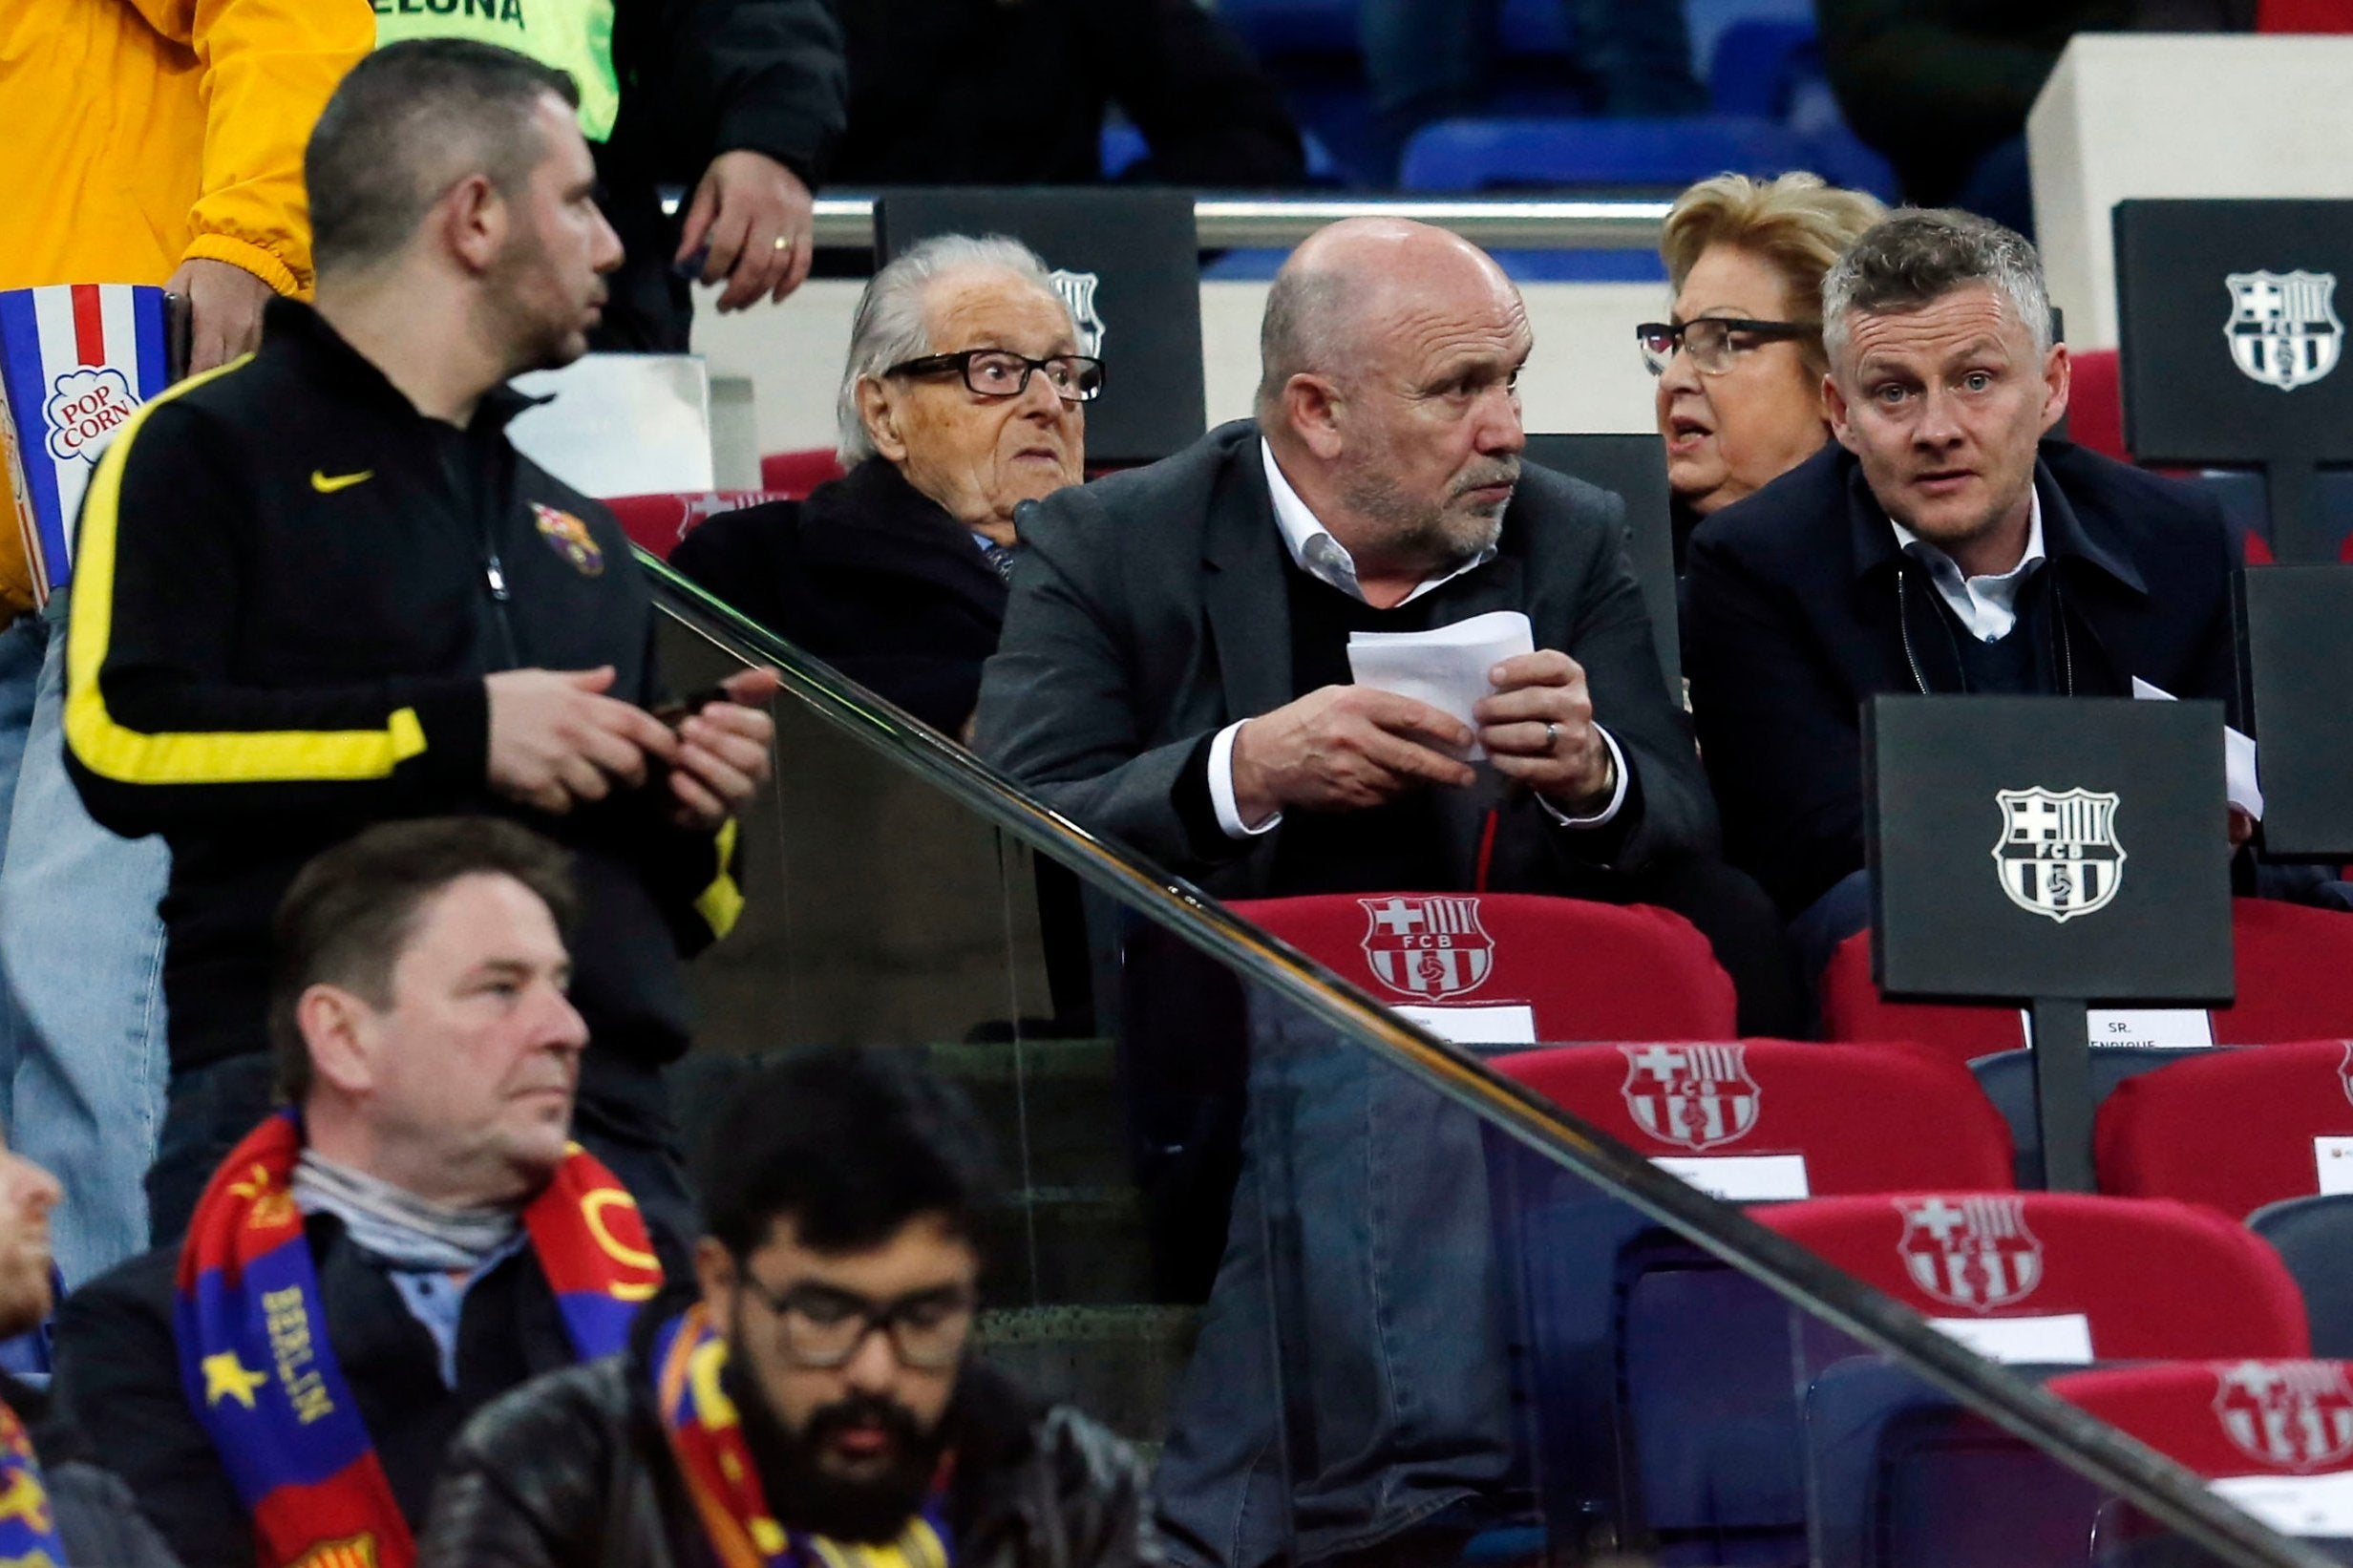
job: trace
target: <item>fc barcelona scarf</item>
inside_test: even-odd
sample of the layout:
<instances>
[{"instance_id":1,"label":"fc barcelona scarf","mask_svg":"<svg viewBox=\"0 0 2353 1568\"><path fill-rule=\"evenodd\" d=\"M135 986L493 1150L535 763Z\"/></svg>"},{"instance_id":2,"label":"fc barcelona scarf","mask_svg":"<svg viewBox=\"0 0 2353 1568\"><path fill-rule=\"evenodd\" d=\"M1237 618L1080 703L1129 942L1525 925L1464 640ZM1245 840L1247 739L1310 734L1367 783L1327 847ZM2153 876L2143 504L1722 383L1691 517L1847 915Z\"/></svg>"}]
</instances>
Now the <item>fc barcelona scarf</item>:
<instances>
[{"instance_id":1,"label":"fc barcelona scarf","mask_svg":"<svg viewBox=\"0 0 2353 1568\"><path fill-rule=\"evenodd\" d=\"M325 1303L290 1184L303 1138L295 1113L283 1110L251 1133L214 1175L194 1216L179 1264L176 1334L183 1388L254 1521L259 1568L412 1568L415 1545L325 1333ZM550 1185L522 1213L525 1234L556 1298L575 1351L583 1361L624 1349L636 1307L656 1293L663 1279L636 1205L606 1168L574 1144Z\"/></svg>"},{"instance_id":2,"label":"fc barcelona scarf","mask_svg":"<svg viewBox=\"0 0 2353 1568\"><path fill-rule=\"evenodd\" d=\"M661 1328L654 1344L658 1406L671 1445L720 1568L950 1568L952 1557L938 1489L896 1541L879 1545L840 1541L810 1534L789 1535L770 1514L733 1404L720 1385L728 1349L699 1302Z\"/></svg>"},{"instance_id":3,"label":"fc barcelona scarf","mask_svg":"<svg viewBox=\"0 0 2353 1568\"><path fill-rule=\"evenodd\" d=\"M12 1410L0 1403L0 1563L14 1568L64 1568L66 1560L36 1456L26 1430Z\"/></svg>"}]
</instances>

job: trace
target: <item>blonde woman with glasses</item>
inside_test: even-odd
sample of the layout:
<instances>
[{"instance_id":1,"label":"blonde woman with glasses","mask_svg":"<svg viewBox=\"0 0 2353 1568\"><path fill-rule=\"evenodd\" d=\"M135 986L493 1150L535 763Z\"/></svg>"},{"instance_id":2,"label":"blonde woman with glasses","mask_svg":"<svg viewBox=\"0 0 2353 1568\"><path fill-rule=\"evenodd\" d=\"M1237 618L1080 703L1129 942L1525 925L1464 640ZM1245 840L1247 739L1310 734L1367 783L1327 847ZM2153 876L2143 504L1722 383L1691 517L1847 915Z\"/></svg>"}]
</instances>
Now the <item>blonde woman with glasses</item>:
<instances>
[{"instance_id":1,"label":"blonde woman with glasses","mask_svg":"<svg viewBox=\"0 0 2353 1568\"><path fill-rule=\"evenodd\" d=\"M1678 565L1683 540L1699 519L1760 488L1817 451L1829 437L1819 392L1827 368L1820 329L1819 284L1840 252L1883 214L1881 203L1868 194L1831 186L1810 173L1791 173L1766 182L1728 173L1698 182L1677 199L1665 222L1661 246L1673 291L1670 321L1637 328L1642 354L1658 380L1655 408L1677 514Z\"/></svg>"}]
</instances>

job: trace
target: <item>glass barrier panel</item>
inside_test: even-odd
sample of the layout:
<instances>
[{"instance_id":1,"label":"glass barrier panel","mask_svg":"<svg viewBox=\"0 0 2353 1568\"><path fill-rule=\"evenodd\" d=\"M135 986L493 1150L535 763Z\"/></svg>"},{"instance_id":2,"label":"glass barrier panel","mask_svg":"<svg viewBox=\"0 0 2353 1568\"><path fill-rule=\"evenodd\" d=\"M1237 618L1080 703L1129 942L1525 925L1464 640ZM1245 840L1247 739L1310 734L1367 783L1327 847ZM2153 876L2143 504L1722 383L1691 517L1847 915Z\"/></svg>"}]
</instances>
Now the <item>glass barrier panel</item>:
<instances>
[{"instance_id":1,"label":"glass barrier panel","mask_svg":"<svg viewBox=\"0 0 2353 1568\"><path fill-rule=\"evenodd\" d=\"M2324 1544L2279 1537L2217 1501L2187 1473L2042 1391L2035 1368L1995 1367L1899 1305L1495 1072L1496 1048L1447 1048L1227 913L1019 795L940 737L650 565L662 584L667 670L687 690L756 661L783 669L774 783L744 829L741 925L694 965L699 1049L672 1071L678 1117L690 1146L752 1059L800 1045L851 1042L916 1050L968 1092L993 1128L1011 1200L992 1233L980 1353L1044 1399L1075 1402L1155 1456L1164 1541L1179 1564L1819 1564L1829 1568L2004 1568L2329 1562ZM1606 1059L1635 1093L1634 1052L1591 1043Z\"/></svg>"}]
</instances>

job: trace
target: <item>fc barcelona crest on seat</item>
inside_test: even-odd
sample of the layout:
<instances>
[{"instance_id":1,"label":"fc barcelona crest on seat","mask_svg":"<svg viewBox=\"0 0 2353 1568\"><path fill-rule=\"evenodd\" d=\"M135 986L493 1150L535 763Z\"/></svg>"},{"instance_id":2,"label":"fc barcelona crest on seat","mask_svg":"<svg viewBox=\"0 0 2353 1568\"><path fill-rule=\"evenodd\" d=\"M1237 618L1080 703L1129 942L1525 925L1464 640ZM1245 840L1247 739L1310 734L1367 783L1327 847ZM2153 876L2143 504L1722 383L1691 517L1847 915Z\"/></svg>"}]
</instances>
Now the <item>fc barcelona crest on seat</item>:
<instances>
[{"instance_id":1,"label":"fc barcelona crest on seat","mask_svg":"<svg viewBox=\"0 0 2353 1568\"><path fill-rule=\"evenodd\" d=\"M1053 287L1069 310L1077 331L1079 353L1100 358L1107 332L1106 325L1097 307L1096 297L1101 284L1096 272L1056 269L1049 276Z\"/></svg>"},{"instance_id":2,"label":"fc barcelona crest on seat","mask_svg":"<svg viewBox=\"0 0 2353 1568\"><path fill-rule=\"evenodd\" d=\"M2015 1304L2032 1293L2043 1279L2043 1247L2025 1223L2024 1199L2012 1197L1966 1196L1895 1200L1906 1226L1897 1245L1908 1275L1922 1292L1940 1302L1981 1313Z\"/></svg>"},{"instance_id":3,"label":"fc barcelona crest on seat","mask_svg":"<svg viewBox=\"0 0 2353 1568\"><path fill-rule=\"evenodd\" d=\"M2228 274L2226 281L2232 296L2232 312L2224 329L2235 364L2250 378L2286 392L2322 379L2333 370L2340 356L2344 327L2333 308L2334 275L2297 270L2282 274L2264 271Z\"/></svg>"},{"instance_id":4,"label":"fc barcelona crest on seat","mask_svg":"<svg viewBox=\"0 0 2353 1568\"><path fill-rule=\"evenodd\" d=\"M1627 1077L1622 1091L1631 1116L1643 1131L1655 1138L1701 1153L1738 1141L1756 1127L1761 1107L1761 1090L1746 1069L1743 1044L1620 1046L1627 1063Z\"/></svg>"},{"instance_id":5,"label":"fc barcelona crest on seat","mask_svg":"<svg viewBox=\"0 0 2353 1568\"><path fill-rule=\"evenodd\" d=\"M2061 922L2100 910L2112 901L2119 889L2126 854L2115 835L2119 795L2078 789L2063 792L2035 788L1996 792L2003 827L1993 852L2003 890L2017 906Z\"/></svg>"},{"instance_id":6,"label":"fc barcelona crest on seat","mask_svg":"<svg viewBox=\"0 0 2353 1568\"><path fill-rule=\"evenodd\" d=\"M2335 1468L2353 1453L2353 1388L2348 1388L2341 1366L2330 1362L2249 1362L2220 1371L2214 1408L2224 1430L2236 1447L2266 1467L2300 1472Z\"/></svg>"},{"instance_id":7,"label":"fc barcelona crest on seat","mask_svg":"<svg viewBox=\"0 0 2353 1568\"><path fill-rule=\"evenodd\" d=\"M1392 896L1382 899L1359 899L1369 922L1362 944L1374 976L1389 989L1423 1002L1442 1001L1473 990L1485 982L1492 970L1494 943L1481 923L1477 897L1424 896Z\"/></svg>"}]
</instances>

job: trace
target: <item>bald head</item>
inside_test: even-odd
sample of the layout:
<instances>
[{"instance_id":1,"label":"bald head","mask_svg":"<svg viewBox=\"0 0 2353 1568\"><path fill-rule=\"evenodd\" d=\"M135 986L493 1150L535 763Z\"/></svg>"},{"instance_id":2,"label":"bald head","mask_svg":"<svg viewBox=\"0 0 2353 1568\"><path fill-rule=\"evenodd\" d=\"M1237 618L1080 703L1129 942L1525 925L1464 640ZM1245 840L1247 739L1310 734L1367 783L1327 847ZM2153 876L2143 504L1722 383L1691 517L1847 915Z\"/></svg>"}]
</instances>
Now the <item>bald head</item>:
<instances>
[{"instance_id":1,"label":"bald head","mask_svg":"<svg viewBox=\"0 0 2353 1568\"><path fill-rule=\"evenodd\" d=\"M1291 488L1354 558L1360 574L1392 572L1406 584L1432 571L1473 560L1494 543L1518 475L1524 438L1516 382L1533 342L1520 296L1490 257L1448 231L1407 221L1349 220L1320 230L1296 249L1271 289L1262 328L1263 367L1258 412L1260 429Z\"/></svg>"},{"instance_id":2,"label":"bald head","mask_svg":"<svg viewBox=\"0 0 2353 1568\"><path fill-rule=\"evenodd\" d=\"M1261 325L1261 377L1257 401L1261 426L1276 422L1285 388L1295 375L1309 374L1346 381L1363 373L1373 351L1389 339L1403 316L1469 304L1519 310L1516 290L1490 256L1448 230L1403 219L1362 218L1340 221L1317 231L1295 248L1271 286Z\"/></svg>"}]
</instances>

